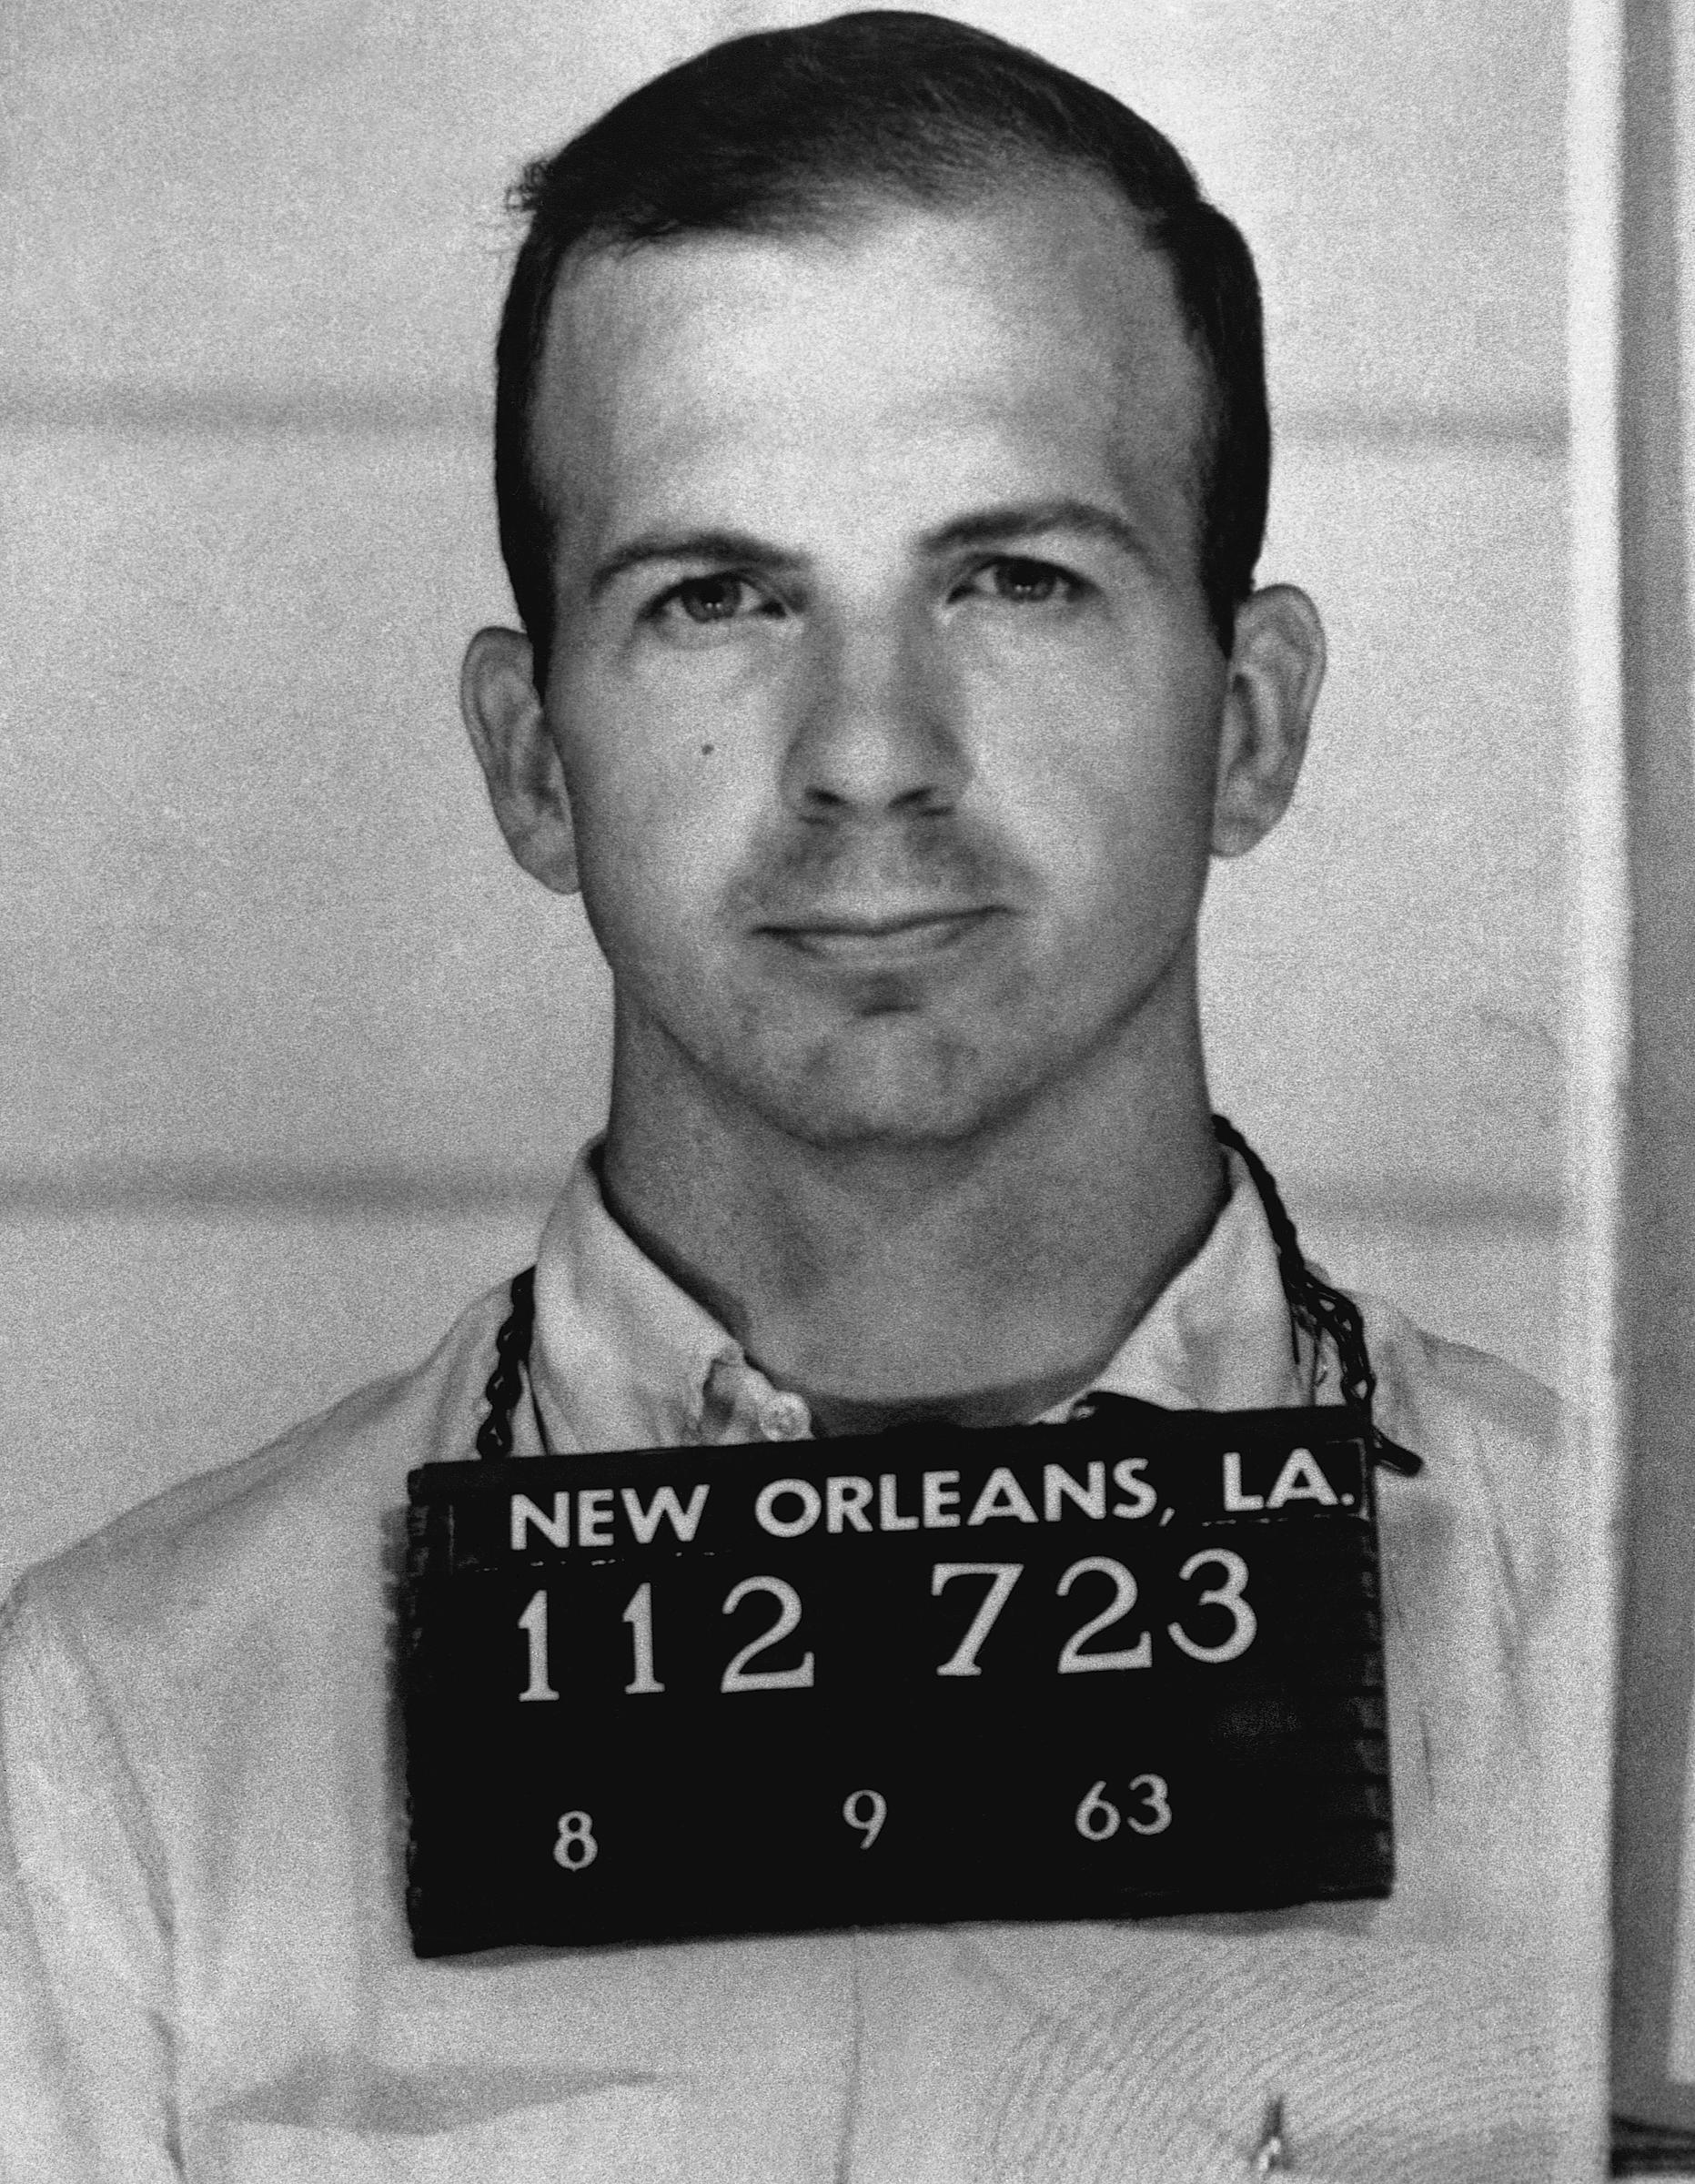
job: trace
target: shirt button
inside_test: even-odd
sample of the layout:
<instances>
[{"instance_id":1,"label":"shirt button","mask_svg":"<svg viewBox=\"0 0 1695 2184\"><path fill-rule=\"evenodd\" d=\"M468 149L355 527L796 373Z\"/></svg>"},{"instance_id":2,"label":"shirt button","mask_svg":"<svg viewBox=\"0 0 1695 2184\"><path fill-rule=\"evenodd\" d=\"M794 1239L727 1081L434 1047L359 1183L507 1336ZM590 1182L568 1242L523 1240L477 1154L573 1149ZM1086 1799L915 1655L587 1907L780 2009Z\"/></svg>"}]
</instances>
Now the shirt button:
<instances>
[{"instance_id":1,"label":"shirt button","mask_svg":"<svg viewBox=\"0 0 1695 2184\"><path fill-rule=\"evenodd\" d=\"M803 1398L791 1392L776 1392L762 1400L758 1412L760 1431L766 1440L775 1441L793 1441L807 1437L810 1427L810 1414Z\"/></svg>"}]
</instances>

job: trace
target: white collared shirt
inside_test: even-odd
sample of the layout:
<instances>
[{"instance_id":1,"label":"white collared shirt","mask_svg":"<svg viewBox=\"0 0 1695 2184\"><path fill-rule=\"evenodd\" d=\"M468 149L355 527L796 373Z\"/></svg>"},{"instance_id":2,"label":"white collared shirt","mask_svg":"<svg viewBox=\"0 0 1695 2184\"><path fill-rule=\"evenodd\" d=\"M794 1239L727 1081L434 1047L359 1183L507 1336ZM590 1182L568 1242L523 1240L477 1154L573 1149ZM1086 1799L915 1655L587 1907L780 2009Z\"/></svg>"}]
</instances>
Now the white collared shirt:
<instances>
[{"instance_id":1,"label":"white collared shirt","mask_svg":"<svg viewBox=\"0 0 1695 2184\"><path fill-rule=\"evenodd\" d=\"M417 1960L404 1919L404 1808L390 1692L391 1586L409 1470L472 1454L508 1293L480 1299L426 1364L345 1400L254 1457L176 1488L23 1580L0 1619L0 2179L6 2184L1243 2184L1277 2114L1296 2174L1375 2184L1531 2184L1589 2174L1601 2115L1604 1840L1590 1825L1607 1754L1574 1734L1560 1681L1591 1642L1549 1491L1549 1410L1523 1377L1366 1306L1381 1426L1427 1461L1419 1478L1384 1477L1379 1503L1397 1866L1387 1901L1144 1923L891 1929L620 1949ZM805 1431L809 1421L610 1221L585 1162L550 1221L540 1260L534 1390L552 1442L563 1450L686 1441L715 1370L736 1374L735 1432ZM1314 1400L1311 1358L1296 1352L1263 1209L1239 1172L1226 1210L1094 1386L1173 1405L1266 1406ZM542 1448L536 1407L515 1415L515 1454ZM678 1784L677 1825L712 1785Z\"/></svg>"}]
</instances>

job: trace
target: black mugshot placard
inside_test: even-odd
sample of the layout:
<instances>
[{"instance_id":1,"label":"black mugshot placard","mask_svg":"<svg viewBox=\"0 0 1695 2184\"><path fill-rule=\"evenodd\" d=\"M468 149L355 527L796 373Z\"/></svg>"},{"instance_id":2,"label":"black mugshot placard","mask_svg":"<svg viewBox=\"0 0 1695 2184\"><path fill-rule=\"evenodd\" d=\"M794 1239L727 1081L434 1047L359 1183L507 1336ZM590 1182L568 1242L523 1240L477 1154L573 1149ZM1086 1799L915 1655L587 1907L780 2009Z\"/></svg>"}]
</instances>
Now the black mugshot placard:
<instances>
[{"instance_id":1,"label":"black mugshot placard","mask_svg":"<svg viewBox=\"0 0 1695 2184\"><path fill-rule=\"evenodd\" d=\"M409 1808L409 1915L422 1956L521 1944L590 1945L894 1924L1127 1917L1386 1895L1393 1875L1388 1761L1372 1472L1359 1425L1346 1411L1175 1412L1107 1398L1085 1424L431 1465L412 1472L400 1651Z\"/></svg>"}]
</instances>

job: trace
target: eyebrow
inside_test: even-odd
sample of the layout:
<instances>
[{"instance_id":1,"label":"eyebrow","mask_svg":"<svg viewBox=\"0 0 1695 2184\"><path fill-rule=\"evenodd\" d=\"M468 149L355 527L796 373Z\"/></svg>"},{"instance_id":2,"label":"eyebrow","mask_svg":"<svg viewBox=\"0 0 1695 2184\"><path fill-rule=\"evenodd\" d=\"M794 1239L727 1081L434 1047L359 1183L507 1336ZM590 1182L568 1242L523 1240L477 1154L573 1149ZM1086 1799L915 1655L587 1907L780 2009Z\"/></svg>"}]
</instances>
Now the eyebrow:
<instances>
[{"instance_id":1,"label":"eyebrow","mask_svg":"<svg viewBox=\"0 0 1695 2184\"><path fill-rule=\"evenodd\" d=\"M1021 538L1033 538L1067 531L1110 543L1134 558L1146 560L1149 551L1148 541L1125 517L1095 503L1064 497L1034 503L1005 504L969 513L925 535L924 549L933 553Z\"/></svg>"},{"instance_id":2,"label":"eyebrow","mask_svg":"<svg viewBox=\"0 0 1695 2184\"><path fill-rule=\"evenodd\" d=\"M597 599L612 581L632 569L658 561L735 562L784 572L800 568L803 559L748 533L731 531L705 530L682 532L652 532L641 535L622 545L596 567L590 582L590 600Z\"/></svg>"},{"instance_id":3,"label":"eyebrow","mask_svg":"<svg viewBox=\"0 0 1695 2184\"><path fill-rule=\"evenodd\" d=\"M928 557L971 547L1067 531L1103 541L1138 561L1149 559L1148 541L1127 519L1099 504L1065 497L1030 503L1008 503L967 513L922 535L920 548ZM790 573L804 566L806 558L745 531L709 529L686 531L654 531L639 535L617 549L596 567L590 582L590 599L594 601L620 576L633 569L656 562L729 562Z\"/></svg>"}]
</instances>

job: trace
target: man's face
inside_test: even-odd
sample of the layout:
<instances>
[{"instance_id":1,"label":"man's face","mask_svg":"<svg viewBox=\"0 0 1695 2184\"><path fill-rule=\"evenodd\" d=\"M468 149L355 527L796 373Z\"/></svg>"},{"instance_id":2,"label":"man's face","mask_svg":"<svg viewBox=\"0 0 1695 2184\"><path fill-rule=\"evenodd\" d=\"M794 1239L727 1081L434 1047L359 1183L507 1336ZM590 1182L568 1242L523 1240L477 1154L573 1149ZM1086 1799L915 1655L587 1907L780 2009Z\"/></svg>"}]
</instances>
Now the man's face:
<instances>
[{"instance_id":1,"label":"man's face","mask_svg":"<svg viewBox=\"0 0 1695 2184\"><path fill-rule=\"evenodd\" d=\"M1091 187L1054 184L947 215L890 207L818 239L704 238L590 261L557 298L538 409L537 460L556 521L557 635L544 710L569 789L584 902L615 977L621 1066L818 1145L959 1139L1193 1007L1193 935L1210 849L1220 715L1227 680L1198 582L1196 470L1203 377L1182 333L1166 267Z\"/></svg>"}]
</instances>

